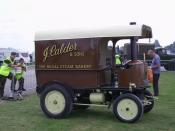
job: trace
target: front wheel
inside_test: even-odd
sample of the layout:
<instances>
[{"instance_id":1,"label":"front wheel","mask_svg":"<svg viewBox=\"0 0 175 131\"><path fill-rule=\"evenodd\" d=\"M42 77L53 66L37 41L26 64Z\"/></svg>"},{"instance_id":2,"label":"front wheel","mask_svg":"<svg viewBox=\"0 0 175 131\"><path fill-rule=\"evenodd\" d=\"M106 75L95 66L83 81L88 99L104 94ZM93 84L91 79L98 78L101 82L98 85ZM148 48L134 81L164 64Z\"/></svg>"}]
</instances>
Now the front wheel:
<instances>
[{"instance_id":1,"label":"front wheel","mask_svg":"<svg viewBox=\"0 0 175 131\"><path fill-rule=\"evenodd\" d=\"M113 104L113 111L117 119L123 122L130 123L132 123L137 121L142 117L143 113L143 107L142 103L138 97L132 94L126 93L128 94L123 94L116 98Z\"/></svg>"},{"instance_id":2,"label":"front wheel","mask_svg":"<svg viewBox=\"0 0 175 131\"><path fill-rule=\"evenodd\" d=\"M71 113L73 105L72 98L70 94L64 87L59 85L60 84L52 84L44 90L44 91L41 95L40 100L40 104L43 111L48 117L55 118L63 118L67 116Z\"/></svg>"}]
</instances>

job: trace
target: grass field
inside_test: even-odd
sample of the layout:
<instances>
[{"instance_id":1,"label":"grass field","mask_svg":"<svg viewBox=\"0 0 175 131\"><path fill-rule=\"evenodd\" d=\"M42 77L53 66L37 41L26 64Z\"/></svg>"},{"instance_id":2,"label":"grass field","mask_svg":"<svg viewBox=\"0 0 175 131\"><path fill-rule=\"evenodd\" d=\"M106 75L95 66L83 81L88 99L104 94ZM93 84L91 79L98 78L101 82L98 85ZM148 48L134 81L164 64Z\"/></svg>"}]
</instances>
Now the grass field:
<instances>
[{"instance_id":1,"label":"grass field","mask_svg":"<svg viewBox=\"0 0 175 131\"><path fill-rule=\"evenodd\" d=\"M156 103L154 109L149 113L144 115L142 119L138 122L133 124L127 124L119 122L114 116L111 110L109 110L103 107L96 108L92 107L86 110L78 111L74 111L69 118L60 120L52 119L47 118L43 113L40 108L38 96L34 95L27 97L23 101L11 102L5 102L0 104L0 131L175 131L175 72L167 72L161 74L160 83L160 95L159 99Z\"/></svg>"}]
</instances>

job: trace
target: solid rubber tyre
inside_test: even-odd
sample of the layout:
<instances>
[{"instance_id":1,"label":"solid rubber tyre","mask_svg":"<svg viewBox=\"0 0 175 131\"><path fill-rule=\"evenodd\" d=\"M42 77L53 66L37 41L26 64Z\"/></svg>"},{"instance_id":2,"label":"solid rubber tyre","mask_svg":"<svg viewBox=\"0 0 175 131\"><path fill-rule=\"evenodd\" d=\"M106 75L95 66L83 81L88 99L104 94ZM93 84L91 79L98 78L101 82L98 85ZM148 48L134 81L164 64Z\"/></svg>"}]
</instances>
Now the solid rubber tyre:
<instances>
[{"instance_id":1,"label":"solid rubber tyre","mask_svg":"<svg viewBox=\"0 0 175 131\"><path fill-rule=\"evenodd\" d=\"M52 84L45 88L45 90L41 93L40 100L40 105L42 110L48 117L53 118L62 118L66 117L71 113L73 106L73 102L71 94L66 89L66 88L61 85L57 84Z\"/></svg>"},{"instance_id":2,"label":"solid rubber tyre","mask_svg":"<svg viewBox=\"0 0 175 131\"><path fill-rule=\"evenodd\" d=\"M143 109L144 111L143 105L141 101L136 95L128 93L124 94L123 94L116 98L113 103L113 111L117 119L122 122L129 123L133 123L139 120L143 115Z\"/></svg>"}]
</instances>

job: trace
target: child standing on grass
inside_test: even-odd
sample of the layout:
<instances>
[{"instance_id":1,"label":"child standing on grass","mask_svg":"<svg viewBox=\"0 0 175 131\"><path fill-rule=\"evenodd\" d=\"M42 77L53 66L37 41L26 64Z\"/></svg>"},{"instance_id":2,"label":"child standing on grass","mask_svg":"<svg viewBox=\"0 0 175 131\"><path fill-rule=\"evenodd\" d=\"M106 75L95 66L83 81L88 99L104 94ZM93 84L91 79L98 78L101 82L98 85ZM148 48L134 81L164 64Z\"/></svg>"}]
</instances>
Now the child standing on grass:
<instances>
[{"instance_id":1,"label":"child standing on grass","mask_svg":"<svg viewBox=\"0 0 175 131\"><path fill-rule=\"evenodd\" d=\"M24 59L22 58L20 58L18 65L19 66L15 68L15 76L14 85L15 87L17 80L19 83L19 87L17 91L26 91L24 88L24 72L26 72L26 65L24 63Z\"/></svg>"}]
</instances>

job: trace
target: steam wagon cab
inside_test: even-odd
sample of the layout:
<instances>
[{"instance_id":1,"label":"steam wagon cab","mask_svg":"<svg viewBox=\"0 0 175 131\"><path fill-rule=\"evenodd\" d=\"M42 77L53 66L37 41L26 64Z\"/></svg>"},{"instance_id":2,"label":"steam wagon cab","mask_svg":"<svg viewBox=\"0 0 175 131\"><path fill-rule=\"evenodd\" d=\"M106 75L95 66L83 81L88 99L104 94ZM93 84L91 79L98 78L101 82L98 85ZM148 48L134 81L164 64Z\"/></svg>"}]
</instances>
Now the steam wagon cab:
<instances>
[{"instance_id":1,"label":"steam wagon cab","mask_svg":"<svg viewBox=\"0 0 175 131\"><path fill-rule=\"evenodd\" d=\"M140 119L144 113L149 112L153 107L154 103L152 95L146 88L148 87L145 83L145 75L144 62L137 60L137 40L139 39L152 37L152 32L151 28L145 25L129 25L127 26L123 26L106 28L93 30L69 31L58 32L56 31L47 31L37 32L35 36L36 73L37 83L37 92L40 97L41 108L48 117L55 118L63 118L69 115L72 111L80 108L85 109L91 106L101 106L112 107L115 115L117 119L123 122L134 122ZM120 66L116 66L115 61L115 56L116 52L115 45L120 40L124 40L129 38L131 46L131 60ZM113 45L111 49L108 46L108 41L112 40Z\"/></svg>"}]
</instances>

